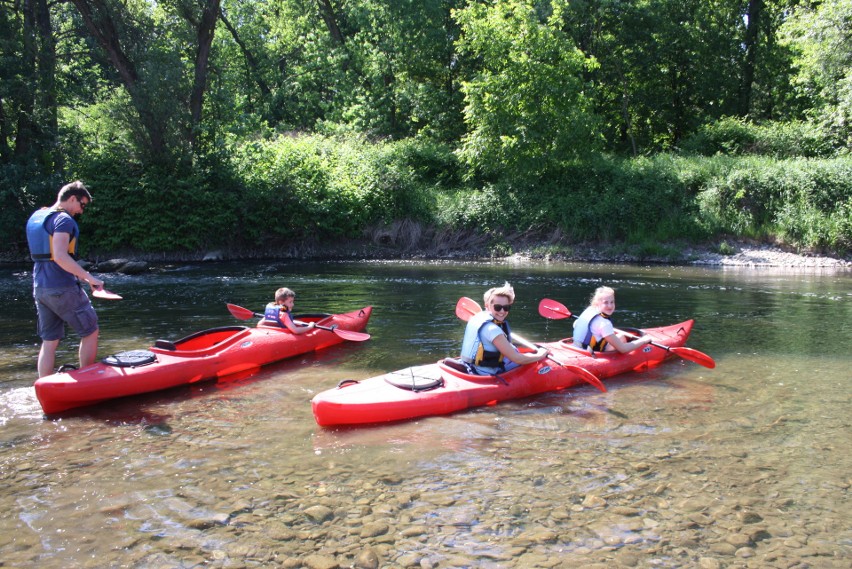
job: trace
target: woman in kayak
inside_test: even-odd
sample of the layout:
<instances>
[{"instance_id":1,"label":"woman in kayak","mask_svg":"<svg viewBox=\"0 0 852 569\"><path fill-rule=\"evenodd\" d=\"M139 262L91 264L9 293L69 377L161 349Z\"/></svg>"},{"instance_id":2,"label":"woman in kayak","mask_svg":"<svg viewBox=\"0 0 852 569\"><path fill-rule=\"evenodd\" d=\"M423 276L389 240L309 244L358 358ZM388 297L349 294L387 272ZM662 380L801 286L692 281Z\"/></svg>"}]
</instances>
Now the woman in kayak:
<instances>
[{"instance_id":1,"label":"woman in kayak","mask_svg":"<svg viewBox=\"0 0 852 569\"><path fill-rule=\"evenodd\" d=\"M610 319L615 310L615 291L609 287L602 286L597 289L592 296L589 305L574 323L574 345L593 352L612 351L627 353L648 344L654 339L650 336L644 335L632 341L627 341L621 336L615 333L613 324Z\"/></svg>"},{"instance_id":2,"label":"woman in kayak","mask_svg":"<svg viewBox=\"0 0 852 569\"><path fill-rule=\"evenodd\" d=\"M502 287L489 289L484 295L485 307L483 311L471 317L467 324L462 347L461 359L478 373L484 375L492 375L504 372L519 366L536 362L547 357L549 352L541 348L533 353L521 353L511 342L511 330L506 320L515 298L515 292L507 281Z\"/></svg>"},{"instance_id":3,"label":"woman in kayak","mask_svg":"<svg viewBox=\"0 0 852 569\"><path fill-rule=\"evenodd\" d=\"M265 310L264 317L266 321L276 322L281 326L288 329L294 334L298 335L306 333L315 327L315 323L312 322L307 325L301 323L297 323L293 318L292 311L294 307L296 294L290 288L282 287L277 290L275 294L275 302L268 304Z\"/></svg>"}]
</instances>

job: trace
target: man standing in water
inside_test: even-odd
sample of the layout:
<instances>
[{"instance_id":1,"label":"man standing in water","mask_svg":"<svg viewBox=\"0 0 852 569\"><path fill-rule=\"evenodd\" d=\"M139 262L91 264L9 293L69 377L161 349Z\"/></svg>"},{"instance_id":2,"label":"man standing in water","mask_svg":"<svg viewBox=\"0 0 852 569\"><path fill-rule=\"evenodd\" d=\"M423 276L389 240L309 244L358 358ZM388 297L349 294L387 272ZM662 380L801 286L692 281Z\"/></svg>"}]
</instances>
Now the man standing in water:
<instances>
[{"instance_id":1,"label":"man standing in water","mask_svg":"<svg viewBox=\"0 0 852 569\"><path fill-rule=\"evenodd\" d=\"M82 214L93 198L82 181L75 181L62 187L53 206L36 211L29 219L26 226L27 238L31 256L35 263L33 271L34 295L38 316L38 334L42 340L38 361L38 376L43 377L53 373L58 344L65 334L65 324L70 325L81 338L79 350L79 363L81 368L94 363L97 354L99 330L98 318L89 298L82 287L81 281L87 282L95 290L102 289L104 283L81 267L76 261L78 246L79 228L74 218Z\"/></svg>"}]
</instances>

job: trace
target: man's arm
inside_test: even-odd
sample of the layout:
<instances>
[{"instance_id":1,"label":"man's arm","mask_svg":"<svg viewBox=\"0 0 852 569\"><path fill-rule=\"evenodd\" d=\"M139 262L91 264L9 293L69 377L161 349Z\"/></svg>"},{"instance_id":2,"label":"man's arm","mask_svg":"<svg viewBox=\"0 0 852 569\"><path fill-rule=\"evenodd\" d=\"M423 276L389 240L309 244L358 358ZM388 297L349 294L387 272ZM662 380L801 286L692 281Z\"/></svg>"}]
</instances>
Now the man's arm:
<instances>
[{"instance_id":1,"label":"man's arm","mask_svg":"<svg viewBox=\"0 0 852 569\"><path fill-rule=\"evenodd\" d=\"M79 265L68 253L68 248L71 234L63 232L55 232L53 236L53 249L54 261L64 270L74 275L82 281L89 283L93 290L103 287L103 281L93 276Z\"/></svg>"}]
</instances>

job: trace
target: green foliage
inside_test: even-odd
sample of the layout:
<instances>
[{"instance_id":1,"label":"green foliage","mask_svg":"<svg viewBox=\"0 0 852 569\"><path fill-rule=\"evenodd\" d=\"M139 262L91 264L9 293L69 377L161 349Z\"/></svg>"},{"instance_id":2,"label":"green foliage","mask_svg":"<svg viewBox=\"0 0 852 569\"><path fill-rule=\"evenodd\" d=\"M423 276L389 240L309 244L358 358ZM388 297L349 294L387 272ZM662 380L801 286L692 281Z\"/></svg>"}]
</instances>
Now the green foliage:
<instances>
[{"instance_id":1,"label":"green foliage","mask_svg":"<svg viewBox=\"0 0 852 569\"><path fill-rule=\"evenodd\" d=\"M696 241L721 236L777 239L802 248L843 253L852 249L852 162L847 157L828 160L778 160L770 158L690 157L659 155L652 158L623 159L602 157L566 166L560 175L538 180L526 187L502 183L490 184L476 190L449 192L438 197L438 222L453 227L493 232L556 228L570 241L622 242L634 252L649 257L665 257L668 253L655 244L685 239Z\"/></svg>"},{"instance_id":2,"label":"green foliage","mask_svg":"<svg viewBox=\"0 0 852 569\"><path fill-rule=\"evenodd\" d=\"M158 166L130 166L106 156L81 166L81 175L93 193L93 203L81 220L81 230L86 237L81 242L85 254L95 255L99 252L134 251L155 252L197 251L225 245L235 245L239 235L233 233L239 226L237 214L239 199L230 184L200 167L173 170Z\"/></svg>"},{"instance_id":3,"label":"green foliage","mask_svg":"<svg viewBox=\"0 0 852 569\"><path fill-rule=\"evenodd\" d=\"M458 46L462 54L479 63L479 68L461 83L466 100L464 110L467 133L463 138L459 154L472 173L481 172L487 177L520 178L541 174L564 160L586 154L596 146L595 120L583 72L593 67L593 61L587 60L567 35L560 29L558 17L542 18L531 0L509 0L492 4L473 3L453 14L463 30Z\"/></svg>"},{"instance_id":4,"label":"green foliage","mask_svg":"<svg viewBox=\"0 0 852 569\"><path fill-rule=\"evenodd\" d=\"M852 3L847 0L825 0L812 3L808 2L797 5L781 30L781 41L795 51L794 65L799 72L793 80L801 94L811 103L809 114L822 124L826 130L833 134L837 145L852 150Z\"/></svg>"},{"instance_id":5,"label":"green foliage","mask_svg":"<svg viewBox=\"0 0 852 569\"><path fill-rule=\"evenodd\" d=\"M794 245L810 249L833 250L843 252L852 249L852 219L849 204L852 200L852 160L841 158L826 160L775 160L751 157L737 160L722 159L728 166L720 175L707 179L697 201L699 206L701 223L710 233L760 237L772 235Z\"/></svg>"},{"instance_id":6,"label":"green foliage","mask_svg":"<svg viewBox=\"0 0 852 569\"><path fill-rule=\"evenodd\" d=\"M540 199L539 209L545 213L547 223L559 226L565 235L577 240L626 240L636 242L652 240L662 241L680 238L696 239L703 237L703 231L694 222L694 205L690 193L685 190L674 164L665 155L653 159L641 158L627 160L603 157L569 166L542 191L537 194Z\"/></svg>"},{"instance_id":7,"label":"green foliage","mask_svg":"<svg viewBox=\"0 0 852 569\"><path fill-rule=\"evenodd\" d=\"M7 164L0 166L0 243L6 244L0 250L8 250L23 254L27 249L25 227L27 220L34 210L51 205L55 202L59 189L65 182L55 175L45 176L37 164L22 165Z\"/></svg>"},{"instance_id":8,"label":"green foliage","mask_svg":"<svg viewBox=\"0 0 852 569\"><path fill-rule=\"evenodd\" d=\"M735 117L727 117L715 122L704 125L684 141L680 148L684 151L706 155L722 154L731 155L744 155L749 154L770 156L778 158L809 157L828 157L835 153L830 135L815 123L799 121L754 123Z\"/></svg>"},{"instance_id":9,"label":"green foliage","mask_svg":"<svg viewBox=\"0 0 852 569\"><path fill-rule=\"evenodd\" d=\"M283 136L236 146L232 150L236 173L244 187L243 205L246 216L255 218L245 235L249 242L255 245L271 237L278 240L311 238L328 239L356 235L370 225L405 218L416 220L432 218L431 187L441 183L436 171L452 180L453 157L447 148L431 143L412 140L370 144L360 137L343 138L314 136Z\"/></svg>"},{"instance_id":10,"label":"green foliage","mask_svg":"<svg viewBox=\"0 0 852 569\"><path fill-rule=\"evenodd\" d=\"M20 248L25 218L37 206L51 203L60 184L79 177L90 185L97 199L81 223L89 250L192 251L209 247L264 248L294 241L358 237L372 226L405 222L445 232L495 231L494 250L509 250L511 233L558 230L570 240L607 240L649 256L665 254L659 240L771 236L805 248L849 249L849 156L852 115L849 1L797 2L765 0L753 62L743 50L749 29L742 0L619 0L551 1L383 0L241 2L225 4L216 25L201 117L192 114L199 12L206 3L82 0L47 4L53 26L28 26L23 3L10 3L0 16L0 76L0 238ZM97 20L110 16L126 64L119 67L85 26L77 5L98 7ZM688 157L663 154L630 159L597 154L601 148L638 156L670 147L687 150Z\"/></svg>"},{"instance_id":11,"label":"green foliage","mask_svg":"<svg viewBox=\"0 0 852 569\"><path fill-rule=\"evenodd\" d=\"M727 256L734 255L736 251L735 247L730 244L726 241L722 240L718 245L717 249L720 254Z\"/></svg>"}]
</instances>

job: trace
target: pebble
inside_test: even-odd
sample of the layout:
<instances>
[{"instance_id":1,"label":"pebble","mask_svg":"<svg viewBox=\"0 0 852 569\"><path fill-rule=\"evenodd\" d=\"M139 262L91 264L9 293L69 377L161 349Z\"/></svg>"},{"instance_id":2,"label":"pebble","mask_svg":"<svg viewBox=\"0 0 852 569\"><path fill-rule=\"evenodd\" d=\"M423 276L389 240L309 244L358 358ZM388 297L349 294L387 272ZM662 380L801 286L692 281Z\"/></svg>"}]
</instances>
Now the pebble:
<instances>
[{"instance_id":1,"label":"pebble","mask_svg":"<svg viewBox=\"0 0 852 569\"><path fill-rule=\"evenodd\" d=\"M317 505L306 509L304 513L309 519L316 523L321 523L332 519L333 515L333 510L327 506Z\"/></svg>"},{"instance_id":2,"label":"pebble","mask_svg":"<svg viewBox=\"0 0 852 569\"><path fill-rule=\"evenodd\" d=\"M357 569L377 569L380 563L378 555L374 549L368 547L360 551L356 557L353 566Z\"/></svg>"},{"instance_id":3,"label":"pebble","mask_svg":"<svg viewBox=\"0 0 852 569\"><path fill-rule=\"evenodd\" d=\"M304 565L309 569L339 569L340 566L334 558L323 555L314 554L304 557Z\"/></svg>"}]
</instances>

